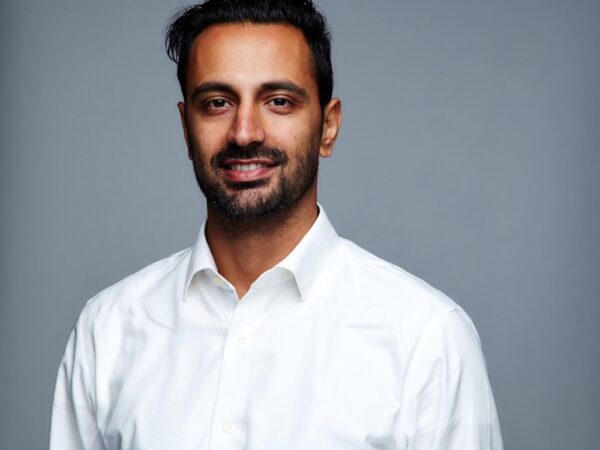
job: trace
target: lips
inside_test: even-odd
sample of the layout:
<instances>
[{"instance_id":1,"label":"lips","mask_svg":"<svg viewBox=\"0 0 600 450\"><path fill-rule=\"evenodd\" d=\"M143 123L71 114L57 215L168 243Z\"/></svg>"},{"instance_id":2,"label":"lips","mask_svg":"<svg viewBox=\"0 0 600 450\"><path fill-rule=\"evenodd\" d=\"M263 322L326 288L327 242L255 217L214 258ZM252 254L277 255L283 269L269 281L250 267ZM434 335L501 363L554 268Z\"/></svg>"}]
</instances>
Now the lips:
<instances>
[{"instance_id":1,"label":"lips","mask_svg":"<svg viewBox=\"0 0 600 450\"><path fill-rule=\"evenodd\" d=\"M251 182L263 179L271 175L278 164L271 160L265 159L231 159L226 161L221 166L224 174L227 179L232 182Z\"/></svg>"}]
</instances>

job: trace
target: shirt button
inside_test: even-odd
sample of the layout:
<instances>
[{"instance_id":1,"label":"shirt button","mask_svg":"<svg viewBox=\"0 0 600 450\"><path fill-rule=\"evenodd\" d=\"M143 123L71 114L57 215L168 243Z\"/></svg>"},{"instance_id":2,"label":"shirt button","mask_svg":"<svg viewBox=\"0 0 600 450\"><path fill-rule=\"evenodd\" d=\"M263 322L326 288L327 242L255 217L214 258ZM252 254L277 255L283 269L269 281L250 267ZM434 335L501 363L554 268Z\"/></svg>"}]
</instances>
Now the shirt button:
<instances>
[{"instance_id":1,"label":"shirt button","mask_svg":"<svg viewBox=\"0 0 600 450\"><path fill-rule=\"evenodd\" d=\"M239 335L236 340L237 340L238 344L243 345L247 344L249 341L248 337L245 335Z\"/></svg>"},{"instance_id":2,"label":"shirt button","mask_svg":"<svg viewBox=\"0 0 600 450\"><path fill-rule=\"evenodd\" d=\"M231 434L235 431L235 427L234 427L233 423L229 422L225 422L223 425L223 429L222 427L224 433Z\"/></svg>"}]
</instances>

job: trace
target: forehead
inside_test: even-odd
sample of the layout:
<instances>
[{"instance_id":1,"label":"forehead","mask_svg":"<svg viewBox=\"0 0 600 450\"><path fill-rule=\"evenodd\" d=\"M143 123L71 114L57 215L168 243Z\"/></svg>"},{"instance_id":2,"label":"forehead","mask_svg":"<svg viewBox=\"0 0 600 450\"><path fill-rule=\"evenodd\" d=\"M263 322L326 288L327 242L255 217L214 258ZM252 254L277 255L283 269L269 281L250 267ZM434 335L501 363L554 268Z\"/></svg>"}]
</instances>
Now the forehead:
<instances>
[{"instance_id":1,"label":"forehead","mask_svg":"<svg viewBox=\"0 0 600 450\"><path fill-rule=\"evenodd\" d=\"M200 33L193 43L190 51L187 70L187 85L192 88L200 83L210 80L244 85L275 80L289 80L308 88L317 88L313 73L312 55L303 34L298 28L285 24L256 24L242 23L212 25Z\"/></svg>"}]
</instances>

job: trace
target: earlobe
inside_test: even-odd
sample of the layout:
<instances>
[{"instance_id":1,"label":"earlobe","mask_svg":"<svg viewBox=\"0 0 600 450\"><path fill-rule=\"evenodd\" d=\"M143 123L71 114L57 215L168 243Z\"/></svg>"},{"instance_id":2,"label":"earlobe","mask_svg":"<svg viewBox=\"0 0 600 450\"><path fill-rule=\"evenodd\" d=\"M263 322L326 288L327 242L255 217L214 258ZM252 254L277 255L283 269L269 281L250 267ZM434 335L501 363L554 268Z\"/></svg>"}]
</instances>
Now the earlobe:
<instances>
[{"instance_id":1,"label":"earlobe","mask_svg":"<svg viewBox=\"0 0 600 450\"><path fill-rule=\"evenodd\" d=\"M191 149L189 142L189 140L187 128L186 112L185 107L185 103L181 102L178 102L177 106L179 111L184 137L188 151L188 157L191 161L192 158Z\"/></svg>"},{"instance_id":2,"label":"earlobe","mask_svg":"<svg viewBox=\"0 0 600 450\"><path fill-rule=\"evenodd\" d=\"M323 114L322 137L321 136L320 156L324 158L331 156L335 142L341 126L342 119L341 100L337 98L333 98L327 105Z\"/></svg>"}]
</instances>

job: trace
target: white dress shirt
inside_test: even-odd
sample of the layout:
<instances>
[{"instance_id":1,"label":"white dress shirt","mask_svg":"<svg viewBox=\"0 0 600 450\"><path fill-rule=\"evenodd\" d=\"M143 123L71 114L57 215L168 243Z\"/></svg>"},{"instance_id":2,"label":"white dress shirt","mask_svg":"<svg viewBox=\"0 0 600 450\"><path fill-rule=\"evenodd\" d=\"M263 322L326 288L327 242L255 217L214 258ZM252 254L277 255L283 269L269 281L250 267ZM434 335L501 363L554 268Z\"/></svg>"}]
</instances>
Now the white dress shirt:
<instances>
[{"instance_id":1,"label":"white dress shirt","mask_svg":"<svg viewBox=\"0 0 600 450\"><path fill-rule=\"evenodd\" d=\"M321 208L318 219L296 248L285 259L257 279L240 302L232 285L218 273L202 228L195 246L155 263L101 292L86 304L70 336L59 369L53 406L50 450L92 449L183 450L334 450L353 449L452 450L501 450L502 442L497 415L477 332L466 313L445 295L419 279L338 236Z\"/></svg>"}]
</instances>

